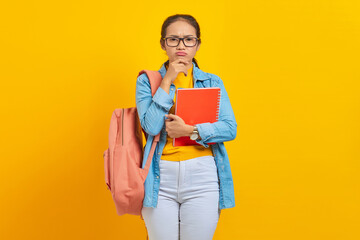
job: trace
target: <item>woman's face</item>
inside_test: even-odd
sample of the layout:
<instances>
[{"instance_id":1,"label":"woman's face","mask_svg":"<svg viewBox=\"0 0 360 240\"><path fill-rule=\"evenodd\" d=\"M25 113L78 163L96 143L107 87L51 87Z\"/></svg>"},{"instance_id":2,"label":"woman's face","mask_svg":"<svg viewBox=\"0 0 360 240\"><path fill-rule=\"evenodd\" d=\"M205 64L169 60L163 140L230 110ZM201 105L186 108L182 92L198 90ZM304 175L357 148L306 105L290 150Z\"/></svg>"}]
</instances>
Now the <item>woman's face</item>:
<instances>
[{"instance_id":1,"label":"woman's face","mask_svg":"<svg viewBox=\"0 0 360 240\"><path fill-rule=\"evenodd\" d=\"M199 41L195 46L191 47L188 47L184 45L183 41L180 41L179 45L176 47L168 47L164 41L164 46L161 46L163 50L165 50L170 62L180 58L183 59L188 60L191 62L200 47ZM180 20L171 24L167 27L166 36L164 37L170 37L172 36L181 38L186 36L197 37L196 35L196 31L194 27L185 21ZM183 56L177 55L176 52L181 52L179 51L187 53L185 54L187 55Z\"/></svg>"}]
</instances>

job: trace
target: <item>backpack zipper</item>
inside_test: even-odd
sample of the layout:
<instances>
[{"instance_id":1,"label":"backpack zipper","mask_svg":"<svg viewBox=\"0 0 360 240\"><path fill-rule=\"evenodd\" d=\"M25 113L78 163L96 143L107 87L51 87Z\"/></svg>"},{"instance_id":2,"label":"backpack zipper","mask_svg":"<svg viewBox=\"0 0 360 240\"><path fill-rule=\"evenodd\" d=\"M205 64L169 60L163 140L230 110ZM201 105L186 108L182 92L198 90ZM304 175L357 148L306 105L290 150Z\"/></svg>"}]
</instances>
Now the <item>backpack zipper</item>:
<instances>
[{"instance_id":1,"label":"backpack zipper","mask_svg":"<svg viewBox=\"0 0 360 240\"><path fill-rule=\"evenodd\" d=\"M122 147L123 145L124 140L123 135L125 134L123 134L124 120L124 109L122 109Z\"/></svg>"}]
</instances>

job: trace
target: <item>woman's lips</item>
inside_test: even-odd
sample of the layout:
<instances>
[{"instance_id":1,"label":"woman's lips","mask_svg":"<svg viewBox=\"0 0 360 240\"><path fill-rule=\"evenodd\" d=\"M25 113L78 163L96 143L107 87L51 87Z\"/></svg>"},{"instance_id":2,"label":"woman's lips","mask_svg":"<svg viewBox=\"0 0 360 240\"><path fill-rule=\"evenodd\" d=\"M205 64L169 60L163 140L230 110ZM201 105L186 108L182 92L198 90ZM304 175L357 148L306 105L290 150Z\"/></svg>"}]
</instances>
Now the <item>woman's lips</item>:
<instances>
[{"instance_id":1,"label":"woman's lips","mask_svg":"<svg viewBox=\"0 0 360 240\"><path fill-rule=\"evenodd\" d=\"M180 56L184 56L188 54L184 52L176 52L176 55Z\"/></svg>"}]
</instances>

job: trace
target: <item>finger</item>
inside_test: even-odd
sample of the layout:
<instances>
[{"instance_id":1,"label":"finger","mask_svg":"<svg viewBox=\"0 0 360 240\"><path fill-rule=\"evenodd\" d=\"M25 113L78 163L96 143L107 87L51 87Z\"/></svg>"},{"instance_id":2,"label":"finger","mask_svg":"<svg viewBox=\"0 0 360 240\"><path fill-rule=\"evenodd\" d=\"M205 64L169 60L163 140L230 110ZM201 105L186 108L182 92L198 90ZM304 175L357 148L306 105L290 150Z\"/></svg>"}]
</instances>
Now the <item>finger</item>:
<instances>
[{"instance_id":1,"label":"finger","mask_svg":"<svg viewBox=\"0 0 360 240\"><path fill-rule=\"evenodd\" d=\"M173 118L177 116L177 115L171 113L167 115L169 116L167 117Z\"/></svg>"},{"instance_id":2,"label":"finger","mask_svg":"<svg viewBox=\"0 0 360 240\"><path fill-rule=\"evenodd\" d=\"M165 114L166 119L169 119L169 114Z\"/></svg>"},{"instance_id":3,"label":"finger","mask_svg":"<svg viewBox=\"0 0 360 240\"><path fill-rule=\"evenodd\" d=\"M178 121L184 121L180 116L176 115L174 115L174 119L176 119Z\"/></svg>"},{"instance_id":4,"label":"finger","mask_svg":"<svg viewBox=\"0 0 360 240\"><path fill-rule=\"evenodd\" d=\"M181 64L187 65L188 63L189 62L183 59L178 59L178 63L183 63Z\"/></svg>"},{"instance_id":5,"label":"finger","mask_svg":"<svg viewBox=\"0 0 360 240\"><path fill-rule=\"evenodd\" d=\"M178 119L180 117L174 114L171 114L169 115L172 120Z\"/></svg>"}]
</instances>

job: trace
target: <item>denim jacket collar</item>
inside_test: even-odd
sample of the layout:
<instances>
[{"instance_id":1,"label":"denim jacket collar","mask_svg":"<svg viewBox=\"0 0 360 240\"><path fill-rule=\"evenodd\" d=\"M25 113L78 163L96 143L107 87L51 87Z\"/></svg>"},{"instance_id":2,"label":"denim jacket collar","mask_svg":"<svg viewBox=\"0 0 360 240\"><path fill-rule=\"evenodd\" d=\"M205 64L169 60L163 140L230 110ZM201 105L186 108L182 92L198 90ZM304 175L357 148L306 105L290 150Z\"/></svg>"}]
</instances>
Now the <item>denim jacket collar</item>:
<instances>
[{"instance_id":1,"label":"denim jacket collar","mask_svg":"<svg viewBox=\"0 0 360 240\"><path fill-rule=\"evenodd\" d=\"M193 66L193 73L194 81L198 80L203 81L201 80L206 80L211 79L211 75L210 77L206 72L204 72L197 67L196 66L194 62L192 62ZM161 67L158 71L159 71L162 77L164 77L166 73L167 69L166 71L165 63L163 63Z\"/></svg>"}]
</instances>

